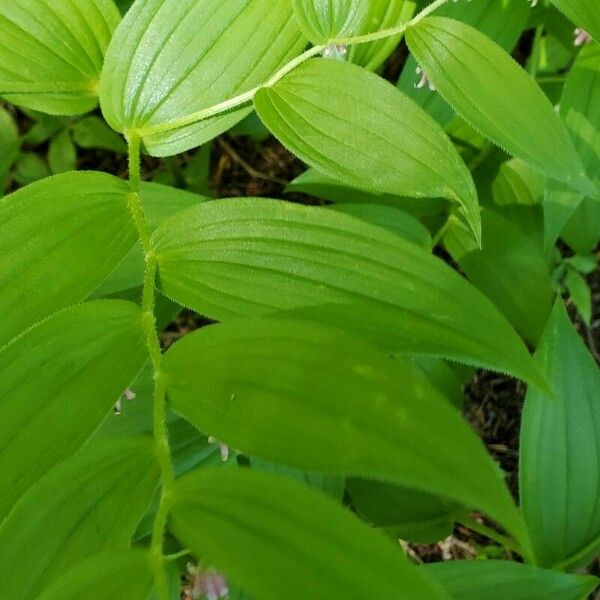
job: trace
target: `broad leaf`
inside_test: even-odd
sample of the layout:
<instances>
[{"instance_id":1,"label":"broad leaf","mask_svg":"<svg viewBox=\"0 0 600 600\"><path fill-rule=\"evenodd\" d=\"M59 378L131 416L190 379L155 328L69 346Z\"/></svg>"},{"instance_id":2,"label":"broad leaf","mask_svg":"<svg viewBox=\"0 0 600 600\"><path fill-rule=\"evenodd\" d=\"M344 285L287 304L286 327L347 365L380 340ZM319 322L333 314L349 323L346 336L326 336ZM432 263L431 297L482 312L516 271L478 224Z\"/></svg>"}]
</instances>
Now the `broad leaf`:
<instances>
[{"instance_id":1,"label":"broad leaf","mask_svg":"<svg viewBox=\"0 0 600 600\"><path fill-rule=\"evenodd\" d=\"M108 50L101 88L101 103L104 116L115 130L127 133L136 131L141 135L148 151L155 156L173 155L200 145L231 127L250 113L251 107L238 108L219 116L200 121L200 117L189 116L250 90L266 81L277 69L301 51L306 43L295 21L290 0L162 0L148 0L135 3L127 13L117 30Z\"/></svg>"},{"instance_id":2,"label":"broad leaf","mask_svg":"<svg viewBox=\"0 0 600 600\"><path fill-rule=\"evenodd\" d=\"M163 364L171 406L200 429L244 452L303 469L335 474L358 475L392 481L452 499L468 507L485 510L519 536L520 521L499 471L454 406L436 391L416 369L400 359L395 360L347 333L311 323L268 319L255 321L242 321L208 327L183 338L166 354Z\"/></svg>"},{"instance_id":3,"label":"broad leaf","mask_svg":"<svg viewBox=\"0 0 600 600\"><path fill-rule=\"evenodd\" d=\"M472 126L514 156L522 159L549 176L591 195L597 194L597 190L588 178L567 131L553 107L532 78L503 50L486 36L475 29L458 21L441 17L428 17L407 31L406 38L411 51L427 75L450 105Z\"/></svg>"},{"instance_id":4,"label":"broad leaf","mask_svg":"<svg viewBox=\"0 0 600 600\"><path fill-rule=\"evenodd\" d=\"M291 480L247 469L225 470L206 469L189 475L178 482L172 520L173 531L183 543L228 575L231 580L261 600L363 600L367 598L384 598L430 600L448 598L442 590L429 582L428 578L409 563L397 546L363 524L332 500Z\"/></svg>"},{"instance_id":5,"label":"broad leaf","mask_svg":"<svg viewBox=\"0 0 600 600\"><path fill-rule=\"evenodd\" d=\"M350 0L292 0L295 16L304 35L312 42L316 44L324 44L334 39L349 36L357 32L366 17L368 8L367 3Z\"/></svg>"},{"instance_id":6,"label":"broad leaf","mask_svg":"<svg viewBox=\"0 0 600 600\"><path fill-rule=\"evenodd\" d=\"M120 14L112 0L11 0L0 5L0 94L9 102L51 114L76 115L92 110L98 104L98 88L104 53L114 30L120 19Z\"/></svg>"},{"instance_id":7,"label":"broad leaf","mask_svg":"<svg viewBox=\"0 0 600 600\"><path fill-rule=\"evenodd\" d=\"M51 471L30 489L0 526L0 593L3 598L37 599L44 588L70 568L103 550L123 551L128 548L134 531L146 508L158 481L158 471L150 439L134 438L119 440L80 452Z\"/></svg>"},{"instance_id":8,"label":"broad leaf","mask_svg":"<svg viewBox=\"0 0 600 600\"><path fill-rule=\"evenodd\" d=\"M598 443L600 432L600 410L597 405L600 394L600 371L569 319L560 300L554 310L536 357L546 373L555 395L554 401L535 390L529 390L526 398L521 432L520 493L523 511L531 536L537 561L541 566L575 568L582 566L595 555L600 547L600 506L597 500L600 495L600 454Z\"/></svg>"},{"instance_id":9,"label":"broad leaf","mask_svg":"<svg viewBox=\"0 0 600 600\"><path fill-rule=\"evenodd\" d=\"M596 0L552 0L553 4L557 7L578 26L584 29L594 37L596 41L600 43L600 14Z\"/></svg>"},{"instance_id":10,"label":"broad leaf","mask_svg":"<svg viewBox=\"0 0 600 600\"><path fill-rule=\"evenodd\" d=\"M84 598L88 600L114 600L120 598L128 600L147 600L153 585L153 572L151 566L149 553L139 550L132 550L122 553L104 553L93 557L67 572L64 576L60 577L41 594L37 600L80 600Z\"/></svg>"},{"instance_id":11,"label":"broad leaf","mask_svg":"<svg viewBox=\"0 0 600 600\"><path fill-rule=\"evenodd\" d=\"M436 10L436 15L448 17L458 20L474 27L479 31L489 37L509 53L514 48L527 24L530 14L530 6L521 0L477 0L477 2L467 2L463 0L459 2L447 2ZM398 85L401 90L412 98L440 123L445 126L451 121L454 114L453 110L438 93L431 93L426 86L416 87L421 78L421 74L415 72L418 66L413 56L409 56L403 69Z\"/></svg>"},{"instance_id":12,"label":"broad leaf","mask_svg":"<svg viewBox=\"0 0 600 600\"><path fill-rule=\"evenodd\" d=\"M560 105L561 114L589 175L598 186L600 185L600 46L596 43L583 48L568 75ZM600 237L600 205L598 201L573 192L556 183L550 183L544 203L545 231L546 245L551 246L561 234L576 251L586 253L594 247Z\"/></svg>"},{"instance_id":13,"label":"broad leaf","mask_svg":"<svg viewBox=\"0 0 600 600\"><path fill-rule=\"evenodd\" d=\"M4 193L7 177L10 170L18 154L21 143L17 124L12 116L7 110L0 108L0 147L2 147L2 152L0 155L0 199Z\"/></svg>"},{"instance_id":14,"label":"broad leaf","mask_svg":"<svg viewBox=\"0 0 600 600\"><path fill-rule=\"evenodd\" d=\"M595 577L579 575L575 576L507 561L485 560L462 560L426 565L421 568L429 575L437 580L451 596L457 600L584 600L598 586L598 581Z\"/></svg>"},{"instance_id":15,"label":"broad leaf","mask_svg":"<svg viewBox=\"0 0 600 600\"><path fill-rule=\"evenodd\" d=\"M416 7L414 0L370 0L367 4L368 8L366 17L358 30L358 34L365 34L394 27L409 20L414 14ZM354 45L348 49L348 59L352 62L373 71L379 68L398 45L403 35L400 34L372 42Z\"/></svg>"},{"instance_id":16,"label":"broad leaf","mask_svg":"<svg viewBox=\"0 0 600 600\"><path fill-rule=\"evenodd\" d=\"M385 230L333 211L262 199L239 199L205 203L176 215L155 232L152 242L160 267L160 279L165 293L176 301L214 319L223 320L245 315L259 316L292 309L307 309L309 320L321 318L319 312L326 310L325 321L367 332L391 350L436 355L512 373L543 386L527 351L512 329L491 303L441 260Z\"/></svg>"},{"instance_id":17,"label":"broad leaf","mask_svg":"<svg viewBox=\"0 0 600 600\"><path fill-rule=\"evenodd\" d=\"M137 238L134 224L126 201L130 190L127 183L109 175L93 172L79 172L58 175L28 186L0 200L0 314L11 316L0 320L0 346L29 326L59 309L83 300L98 286L132 248Z\"/></svg>"},{"instance_id":18,"label":"broad leaf","mask_svg":"<svg viewBox=\"0 0 600 600\"><path fill-rule=\"evenodd\" d=\"M522 336L535 344L541 336L551 311L554 293L548 264L540 248L514 224L493 211L486 209L482 212L483 238L483 250L474 249L462 255L453 255L473 284L490 298L515 327Z\"/></svg>"},{"instance_id":19,"label":"broad leaf","mask_svg":"<svg viewBox=\"0 0 600 600\"><path fill-rule=\"evenodd\" d=\"M546 185L546 178L541 174L519 159L511 159L501 164L499 171L491 186L494 201L498 206L523 205L530 206L539 204L543 196Z\"/></svg>"},{"instance_id":20,"label":"broad leaf","mask_svg":"<svg viewBox=\"0 0 600 600\"><path fill-rule=\"evenodd\" d=\"M137 306L119 301L96 301L64 310L31 329L0 350L0 515L1 519L18 498L47 470L79 448L102 421L141 368L147 357L141 312Z\"/></svg>"},{"instance_id":21,"label":"broad leaf","mask_svg":"<svg viewBox=\"0 0 600 600\"><path fill-rule=\"evenodd\" d=\"M324 174L343 181L347 185L378 192L419 197L447 197L460 205L476 239L481 235L476 191L470 174L454 147L439 125L406 96L378 76L351 64L323 58L305 62L273 87L261 89L255 96L255 105L260 118L281 142L304 161Z\"/></svg>"}]
</instances>

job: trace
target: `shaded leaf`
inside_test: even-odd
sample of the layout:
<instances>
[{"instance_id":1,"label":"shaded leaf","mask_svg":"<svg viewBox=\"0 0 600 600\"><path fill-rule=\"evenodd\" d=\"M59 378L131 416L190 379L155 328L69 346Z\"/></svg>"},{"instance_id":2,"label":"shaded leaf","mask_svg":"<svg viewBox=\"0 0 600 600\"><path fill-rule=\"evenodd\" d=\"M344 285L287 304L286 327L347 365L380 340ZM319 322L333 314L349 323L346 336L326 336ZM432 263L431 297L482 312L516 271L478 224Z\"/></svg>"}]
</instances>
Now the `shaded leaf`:
<instances>
[{"instance_id":1,"label":"shaded leaf","mask_svg":"<svg viewBox=\"0 0 600 600\"><path fill-rule=\"evenodd\" d=\"M595 0L551 0L555 5L578 26L583 28L594 37L596 41L600 42L600 14Z\"/></svg>"},{"instance_id":2,"label":"shaded leaf","mask_svg":"<svg viewBox=\"0 0 600 600\"><path fill-rule=\"evenodd\" d=\"M600 454L598 444L600 433L600 410L597 403L600 392L600 373L598 367L570 321L563 304L559 301L554 310L535 358L546 373L555 395L554 401L535 390L529 390L525 402L521 435L520 476L520 494L523 512L527 522L538 563L542 566L576 568L582 566L595 555L600 547L600 506L597 501L600 494Z\"/></svg>"},{"instance_id":3,"label":"shaded leaf","mask_svg":"<svg viewBox=\"0 0 600 600\"><path fill-rule=\"evenodd\" d=\"M310 41L316 44L324 44L336 38L348 36L357 33L367 14L368 7L367 3L354 0L293 0L294 14L303 33Z\"/></svg>"},{"instance_id":4,"label":"shaded leaf","mask_svg":"<svg viewBox=\"0 0 600 600\"><path fill-rule=\"evenodd\" d=\"M4 516L17 499L48 469L74 452L89 438L139 371L147 358L141 311L136 305L119 301L96 301L64 310L37 325L0 350L0 464L0 519Z\"/></svg>"},{"instance_id":5,"label":"shaded leaf","mask_svg":"<svg viewBox=\"0 0 600 600\"><path fill-rule=\"evenodd\" d=\"M155 461L151 439L132 438L115 441L83 451L58 466L37 482L20 501L0 526L0 591L4 598L37 599L44 588L70 568L103 550L124 551L129 547L130 540L158 482L158 467Z\"/></svg>"},{"instance_id":6,"label":"shaded leaf","mask_svg":"<svg viewBox=\"0 0 600 600\"><path fill-rule=\"evenodd\" d=\"M416 369L403 361L390 359L386 354L344 332L315 324L274 319L236 322L204 328L182 339L169 350L162 362L172 407L200 429L244 452L298 468L332 474L359 475L391 481L450 498L469 507L485 510L520 536L520 521L499 471L455 407L435 390Z\"/></svg>"},{"instance_id":7,"label":"shaded leaf","mask_svg":"<svg viewBox=\"0 0 600 600\"><path fill-rule=\"evenodd\" d=\"M172 520L174 531L179 539L228 575L231 580L260 600L306 600L363 600L368 597L429 600L447 598L445 594L409 563L397 546L366 526L323 494L311 490L291 480L251 470L216 470L206 469L189 475L178 482Z\"/></svg>"}]
</instances>

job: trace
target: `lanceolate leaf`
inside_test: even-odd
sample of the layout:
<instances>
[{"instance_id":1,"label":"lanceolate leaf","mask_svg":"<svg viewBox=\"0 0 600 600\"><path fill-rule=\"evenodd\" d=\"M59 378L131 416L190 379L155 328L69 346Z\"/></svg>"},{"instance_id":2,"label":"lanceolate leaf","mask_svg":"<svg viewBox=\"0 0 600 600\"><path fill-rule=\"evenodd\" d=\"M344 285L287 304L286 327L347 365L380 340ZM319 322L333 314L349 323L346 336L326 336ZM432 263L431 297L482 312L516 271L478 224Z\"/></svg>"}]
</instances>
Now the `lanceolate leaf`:
<instances>
[{"instance_id":1,"label":"lanceolate leaf","mask_svg":"<svg viewBox=\"0 0 600 600\"><path fill-rule=\"evenodd\" d=\"M400 600L421 600L446 599L447 595L407 561L398 547L368 527L323 494L311 490L291 480L251 470L217 470L207 469L189 475L178 482L172 520L175 533L184 544L226 573L232 581L260 600L363 600L367 598L392 598Z\"/></svg>"},{"instance_id":2,"label":"lanceolate leaf","mask_svg":"<svg viewBox=\"0 0 600 600\"><path fill-rule=\"evenodd\" d=\"M481 32L489 37L508 52L512 51L527 23L531 12L529 4L520 0L478 0L474 2L466 2L462 0L458 2L447 2L436 10L436 15L452 18L477 28ZM421 79L421 75L416 73L417 64L413 56L409 56L403 69L398 85L401 90L412 98L440 123L445 126L449 123L454 115L454 111L438 93L430 93L427 86L415 87Z\"/></svg>"},{"instance_id":3,"label":"lanceolate leaf","mask_svg":"<svg viewBox=\"0 0 600 600\"><path fill-rule=\"evenodd\" d=\"M531 77L505 52L486 36L475 29L458 21L441 17L428 17L407 31L406 38L412 53L441 94L458 113L476 129L513 155L522 159L554 179L561 181L580 191L593 195L598 192L588 178L566 129L550 103Z\"/></svg>"},{"instance_id":4,"label":"lanceolate leaf","mask_svg":"<svg viewBox=\"0 0 600 600\"><path fill-rule=\"evenodd\" d=\"M155 232L152 243L160 266L160 276L164 292L178 302L214 319L227 320L236 316L272 314L284 310L310 308L308 319L319 318L317 307L333 306L327 318L342 326L370 331L376 339L384 336L387 349L438 355L512 373L543 385L522 342L489 301L440 260L394 234L351 217L333 211L262 199L241 199L205 203L176 215Z\"/></svg>"},{"instance_id":5,"label":"lanceolate leaf","mask_svg":"<svg viewBox=\"0 0 600 600\"><path fill-rule=\"evenodd\" d=\"M100 284L134 245L137 238L135 228L127 203L129 187L126 182L105 174L92 172L62 174L30 185L0 200L0 314L11 317L0 319L0 346L29 326L61 308L81 301Z\"/></svg>"},{"instance_id":6,"label":"lanceolate leaf","mask_svg":"<svg viewBox=\"0 0 600 600\"><path fill-rule=\"evenodd\" d=\"M304 35L312 42L316 44L323 44L335 38L345 37L356 33L366 16L368 8L368 3L354 0L292 0L295 16Z\"/></svg>"},{"instance_id":7,"label":"lanceolate leaf","mask_svg":"<svg viewBox=\"0 0 600 600\"><path fill-rule=\"evenodd\" d=\"M173 408L202 430L244 452L307 470L347 475L358 475L392 481L452 499L468 507L485 510L515 534L520 536L520 521L499 471L453 405L436 391L415 368L400 360L393 360L373 347L346 333L312 323L265 319L253 322L241 321L209 327L185 337L168 352L164 360L168 391Z\"/></svg>"},{"instance_id":8,"label":"lanceolate leaf","mask_svg":"<svg viewBox=\"0 0 600 600\"><path fill-rule=\"evenodd\" d=\"M598 586L598 580L592 576L571 575L506 561L488 560L462 560L426 565L421 568L430 576L436 579L455 600L584 600Z\"/></svg>"},{"instance_id":9,"label":"lanceolate leaf","mask_svg":"<svg viewBox=\"0 0 600 600\"><path fill-rule=\"evenodd\" d=\"M139 550L131 550L123 553L106 552L93 557L67 572L64 576L60 577L39 596L38 600L80 600L84 598L88 600L115 600L119 598L130 600L147 600L153 586L153 572L151 568L151 558L148 552Z\"/></svg>"},{"instance_id":10,"label":"lanceolate leaf","mask_svg":"<svg viewBox=\"0 0 600 600\"><path fill-rule=\"evenodd\" d=\"M557 7L578 26L584 29L600 43L600 14L596 0L551 0Z\"/></svg>"},{"instance_id":11,"label":"lanceolate leaf","mask_svg":"<svg viewBox=\"0 0 600 600\"><path fill-rule=\"evenodd\" d=\"M124 551L129 547L131 537L147 506L158 481L158 471L150 439L132 438L112 442L86 449L48 473L24 496L0 527L0 593L3 598L38 599L43 589L73 566L103 550Z\"/></svg>"},{"instance_id":12,"label":"lanceolate leaf","mask_svg":"<svg viewBox=\"0 0 600 600\"><path fill-rule=\"evenodd\" d=\"M560 112L590 178L600 187L600 44L591 44L582 49L568 75L560 105ZM574 222L567 233L568 240L577 250L588 251L595 245L600 235L600 230L598 222L599 209L594 210L594 200L584 198L583 194L575 193L557 183L550 182L544 203L545 237L546 244L549 248L562 233L569 220L575 214Z\"/></svg>"},{"instance_id":13,"label":"lanceolate leaf","mask_svg":"<svg viewBox=\"0 0 600 600\"><path fill-rule=\"evenodd\" d=\"M146 357L141 311L135 305L119 301L97 301L62 311L22 335L0 351L0 508L0 520L28 487L52 466L75 451L95 430L144 364Z\"/></svg>"},{"instance_id":14,"label":"lanceolate leaf","mask_svg":"<svg viewBox=\"0 0 600 600\"><path fill-rule=\"evenodd\" d=\"M570 321L563 305L559 300L554 310L536 357L546 373L555 395L554 401L534 390L529 390L526 398L521 434L520 493L523 510L532 539L535 555L540 565L551 567L576 568L582 566L595 555L600 547L600 506L597 500L600 495L600 454L598 443L600 432L600 408L597 403L600 393L600 371Z\"/></svg>"},{"instance_id":15,"label":"lanceolate leaf","mask_svg":"<svg viewBox=\"0 0 600 600\"><path fill-rule=\"evenodd\" d=\"M345 184L372 191L419 197L447 197L460 205L476 239L480 238L480 225L476 191L469 172L451 143L438 124L413 102L381 78L354 65L328 59L315 59L306 62L273 87L261 89L255 96L255 105L259 116L280 141L303 160L326 175L342 180Z\"/></svg>"},{"instance_id":16,"label":"lanceolate leaf","mask_svg":"<svg viewBox=\"0 0 600 600\"><path fill-rule=\"evenodd\" d=\"M0 94L10 102L47 113L71 115L83 113L93 109L98 104L98 87L104 52L108 45L113 31L120 19L120 14L112 0L12 0L2 2L0 9Z\"/></svg>"},{"instance_id":17,"label":"lanceolate leaf","mask_svg":"<svg viewBox=\"0 0 600 600\"><path fill-rule=\"evenodd\" d=\"M139 131L150 154L158 156L171 155L198 146L226 130L250 113L251 107L238 108L223 115L198 122L197 117L187 120L188 116L250 90L266 81L279 67L300 52L306 44L294 17L290 0L148 0L138 2L129 10L117 30L107 53L106 64L102 77L101 103L104 116L113 128L122 132ZM181 125L182 118L188 121Z\"/></svg>"}]
</instances>

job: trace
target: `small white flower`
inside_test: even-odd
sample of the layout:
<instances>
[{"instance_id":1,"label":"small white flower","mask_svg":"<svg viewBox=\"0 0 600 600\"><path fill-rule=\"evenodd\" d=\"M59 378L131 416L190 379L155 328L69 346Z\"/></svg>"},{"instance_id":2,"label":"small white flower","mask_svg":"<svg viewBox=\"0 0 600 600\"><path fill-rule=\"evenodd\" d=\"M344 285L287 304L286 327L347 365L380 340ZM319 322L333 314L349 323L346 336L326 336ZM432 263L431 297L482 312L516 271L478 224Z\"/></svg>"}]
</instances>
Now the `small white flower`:
<instances>
[{"instance_id":1,"label":"small white flower","mask_svg":"<svg viewBox=\"0 0 600 600\"><path fill-rule=\"evenodd\" d=\"M529 0L531 4L532 9L533 8L537 6L538 2L538 0Z\"/></svg>"},{"instance_id":2,"label":"small white flower","mask_svg":"<svg viewBox=\"0 0 600 600\"><path fill-rule=\"evenodd\" d=\"M435 85L428 77L421 67L416 67L416 74L420 76L419 81L415 84L415 88L420 89L424 87L427 84L430 91L436 91Z\"/></svg>"},{"instance_id":3,"label":"small white flower","mask_svg":"<svg viewBox=\"0 0 600 600\"><path fill-rule=\"evenodd\" d=\"M337 60L344 60L347 53L347 47L344 45L330 45L325 48L322 53L323 57L332 59Z\"/></svg>"},{"instance_id":4,"label":"small white flower","mask_svg":"<svg viewBox=\"0 0 600 600\"><path fill-rule=\"evenodd\" d=\"M122 399L129 400L133 400L136 396L135 392L128 387L122 394L120 398L117 401L114 406L114 412L119 415L122 413Z\"/></svg>"},{"instance_id":5,"label":"small white flower","mask_svg":"<svg viewBox=\"0 0 600 600\"><path fill-rule=\"evenodd\" d=\"M219 441L219 440L211 436L207 439L210 444L218 444L221 458L222 461L225 462L229 459L230 453L230 449L228 445Z\"/></svg>"},{"instance_id":6,"label":"small white flower","mask_svg":"<svg viewBox=\"0 0 600 600\"><path fill-rule=\"evenodd\" d=\"M573 44L577 47L579 47L592 42L593 40L592 36L585 30L581 28L577 28L574 32L575 39Z\"/></svg>"},{"instance_id":7,"label":"small white flower","mask_svg":"<svg viewBox=\"0 0 600 600\"><path fill-rule=\"evenodd\" d=\"M209 600L218 600L228 597L229 593L229 589L227 580L224 576L214 569L205 569L188 563L187 568L187 582L183 591L185 600L198 600L202 599Z\"/></svg>"}]
</instances>

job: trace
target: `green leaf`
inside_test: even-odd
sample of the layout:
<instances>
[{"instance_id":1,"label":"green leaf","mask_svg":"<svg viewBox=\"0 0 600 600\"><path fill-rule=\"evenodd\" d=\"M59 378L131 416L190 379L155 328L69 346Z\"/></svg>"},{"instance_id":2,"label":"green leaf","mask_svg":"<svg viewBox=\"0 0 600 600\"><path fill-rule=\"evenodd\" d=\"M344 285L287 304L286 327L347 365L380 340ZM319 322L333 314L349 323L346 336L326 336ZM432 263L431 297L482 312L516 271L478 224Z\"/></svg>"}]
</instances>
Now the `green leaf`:
<instances>
[{"instance_id":1,"label":"green leaf","mask_svg":"<svg viewBox=\"0 0 600 600\"><path fill-rule=\"evenodd\" d=\"M121 22L108 49L101 85L101 103L104 116L114 129L121 132L140 134L147 150L154 156L173 155L201 145L234 125L251 112L251 107L236 108L224 114L200 121L200 117L187 117L250 90L266 81L276 70L300 52L306 43L295 21L291 4L289 0L174 0L149 0L135 3ZM182 56L193 57L182 61Z\"/></svg>"},{"instance_id":2,"label":"green leaf","mask_svg":"<svg viewBox=\"0 0 600 600\"><path fill-rule=\"evenodd\" d=\"M519 159L511 159L501 164L498 174L492 183L492 191L494 202L499 206L516 205L525 205L530 206L539 204L543 196L546 185L546 180L544 176Z\"/></svg>"},{"instance_id":3,"label":"green leaf","mask_svg":"<svg viewBox=\"0 0 600 600\"><path fill-rule=\"evenodd\" d=\"M64 310L35 326L0 350L0 423L0 519L18 499L46 470L78 449L92 434L139 371L147 358L141 311L136 305L119 301L96 301Z\"/></svg>"},{"instance_id":4,"label":"green leaf","mask_svg":"<svg viewBox=\"0 0 600 600\"><path fill-rule=\"evenodd\" d=\"M356 32L360 35L391 28L406 22L413 16L416 6L414 0L371 0L366 4L368 8L366 17ZM402 34L393 36L372 42L353 45L348 49L348 60L371 71L377 70L395 49L402 39Z\"/></svg>"},{"instance_id":5,"label":"green leaf","mask_svg":"<svg viewBox=\"0 0 600 600\"><path fill-rule=\"evenodd\" d=\"M304 318L323 320L366 333L380 341L390 350L431 354L516 374L535 384L544 386L522 342L493 305L444 262L386 230L333 211L262 199L238 199L205 203L176 215L154 232L152 243L160 268L160 279L165 293L176 301L216 320L226 320L236 316L259 316L294 309L307 309Z\"/></svg>"},{"instance_id":6,"label":"green leaf","mask_svg":"<svg viewBox=\"0 0 600 600\"><path fill-rule=\"evenodd\" d=\"M368 522L377 527L391 528L397 537L417 543L434 543L449 536L453 532L455 518L460 509L448 501L432 495L386 483L365 479L349 478L345 484L352 501L352 505L359 515Z\"/></svg>"},{"instance_id":7,"label":"green leaf","mask_svg":"<svg viewBox=\"0 0 600 600\"><path fill-rule=\"evenodd\" d=\"M600 44L590 44L581 50L568 75L560 103L560 113L589 176L600 187L600 81ZM586 200L583 194L576 193L555 182L549 182L547 193L544 203L545 239L547 247L551 247L562 233L570 219L575 215L572 225L567 233L570 244L581 249L585 254L591 247L596 245L600 232L598 225L598 202L594 200ZM577 211L582 203L586 205Z\"/></svg>"},{"instance_id":8,"label":"green leaf","mask_svg":"<svg viewBox=\"0 0 600 600\"><path fill-rule=\"evenodd\" d=\"M169 186L154 183L142 182L140 190L140 202L150 231L154 231L159 225L169 217L187 208L208 200L208 198ZM112 272L93 293L93 297L103 297L142 286L145 272L145 261L141 245L138 241L132 249Z\"/></svg>"},{"instance_id":9,"label":"green leaf","mask_svg":"<svg viewBox=\"0 0 600 600\"><path fill-rule=\"evenodd\" d=\"M175 533L182 542L222 571L234 582L261 600L363 600L367 598L386 598L430 600L448 598L442 590L429 582L428 578L409 563L397 546L363 524L332 500L291 480L247 469L227 470L206 469L189 475L177 482L175 504L172 515L172 525Z\"/></svg>"},{"instance_id":10,"label":"green leaf","mask_svg":"<svg viewBox=\"0 0 600 600\"><path fill-rule=\"evenodd\" d=\"M255 105L260 118L281 142L304 161L324 174L356 187L371 191L420 197L443 197L451 199L460 205L476 239L481 235L476 191L470 173L440 126L413 102L383 79L354 65L328 59L314 59L303 64L272 87L259 90L255 97Z\"/></svg>"},{"instance_id":11,"label":"green leaf","mask_svg":"<svg viewBox=\"0 0 600 600\"><path fill-rule=\"evenodd\" d=\"M76 169L77 158L75 148L68 129L63 129L58 135L51 140L49 147L48 160L52 173L56 174L68 171L72 171Z\"/></svg>"},{"instance_id":12,"label":"green leaf","mask_svg":"<svg viewBox=\"0 0 600 600\"><path fill-rule=\"evenodd\" d=\"M570 296L585 324L590 328L592 315L592 293L584 277L576 271L568 268L567 273L566 282Z\"/></svg>"},{"instance_id":13,"label":"green leaf","mask_svg":"<svg viewBox=\"0 0 600 600\"><path fill-rule=\"evenodd\" d=\"M577 25L585 30L594 37L597 42L600 42L600 15L597 4L595 0L552 0L553 4L558 8Z\"/></svg>"},{"instance_id":14,"label":"green leaf","mask_svg":"<svg viewBox=\"0 0 600 600\"><path fill-rule=\"evenodd\" d=\"M147 600L153 585L153 574L150 563L151 558L148 552L137 550L131 550L124 553L103 553L85 561L62 576L39 596L37 600L80 600L84 598L88 600L112 600L120 598L131 600Z\"/></svg>"},{"instance_id":15,"label":"green leaf","mask_svg":"<svg viewBox=\"0 0 600 600\"><path fill-rule=\"evenodd\" d=\"M132 535L146 508L159 479L151 439L132 438L118 440L85 450L57 466L30 489L0 526L0 593L4 598L37 599L44 588L70 568L103 550L124 551L129 547Z\"/></svg>"},{"instance_id":16,"label":"green leaf","mask_svg":"<svg viewBox=\"0 0 600 600\"><path fill-rule=\"evenodd\" d=\"M102 173L80 172L58 175L26 187L0 200L0 255L4 258L0 264L0 314L10 314L10 319L0 319L0 346L24 329L59 309L85 299L119 263L135 244L137 235L128 206L129 185L122 180Z\"/></svg>"},{"instance_id":17,"label":"green leaf","mask_svg":"<svg viewBox=\"0 0 600 600\"><path fill-rule=\"evenodd\" d=\"M367 3L353 0L293 0L294 15L304 35L314 44L326 44L335 38L348 37L357 32L367 15L368 8Z\"/></svg>"},{"instance_id":18,"label":"green leaf","mask_svg":"<svg viewBox=\"0 0 600 600\"><path fill-rule=\"evenodd\" d=\"M520 334L535 344L542 334L551 311L554 293L548 264L540 248L513 223L491 210L485 208L482 212L483 240L483 250L472 250L461 256L454 256L472 283L490 298L515 327Z\"/></svg>"},{"instance_id":19,"label":"green leaf","mask_svg":"<svg viewBox=\"0 0 600 600\"><path fill-rule=\"evenodd\" d=\"M549 176L563 182L580 191L593 195L599 193L587 176L567 131L551 104L532 78L502 49L485 35L473 28L458 21L440 17L428 17L406 31L406 39L411 51L427 75L450 105L472 126L515 157L520 158Z\"/></svg>"},{"instance_id":20,"label":"green leaf","mask_svg":"<svg viewBox=\"0 0 600 600\"><path fill-rule=\"evenodd\" d=\"M7 110L0 108L0 146L2 149L0 156L0 197L3 195L5 187L7 176L14 162L17 157L20 146L20 140L18 128L14 119Z\"/></svg>"},{"instance_id":21,"label":"green leaf","mask_svg":"<svg viewBox=\"0 0 600 600\"><path fill-rule=\"evenodd\" d=\"M600 547L600 506L597 501L600 494L600 454L598 444L600 433L600 412L597 403L600 392L600 373L598 367L570 321L563 304L559 301L554 310L539 348L536 358L546 373L555 395L554 401L535 390L529 390L526 398L521 433L520 480L520 494L523 512L527 522L538 563L542 566L568 568L578 568L595 555Z\"/></svg>"},{"instance_id":22,"label":"green leaf","mask_svg":"<svg viewBox=\"0 0 600 600\"><path fill-rule=\"evenodd\" d=\"M89 116L79 121L74 125L73 132L75 143L80 147L86 149L101 149L124 154L127 153L127 146L122 137L117 134L101 119L95 116Z\"/></svg>"},{"instance_id":23,"label":"green leaf","mask_svg":"<svg viewBox=\"0 0 600 600\"><path fill-rule=\"evenodd\" d=\"M22 186L27 185L49 176L50 174L48 166L45 160L40 156L33 152L23 152L18 155L15 165L14 172L14 180Z\"/></svg>"},{"instance_id":24,"label":"green leaf","mask_svg":"<svg viewBox=\"0 0 600 600\"><path fill-rule=\"evenodd\" d=\"M416 369L404 361L390 359L388 355L344 332L308 322L268 319L255 321L246 320L204 328L182 339L169 350L163 363L168 392L173 408L200 429L246 453L299 468L326 473L363 476L391 481L452 499L468 507L485 510L513 532L520 536L520 520L499 471L454 406L436 391Z\"/></svg>"},{"instance_id":25,"label":"green leaf","mask_svg":"<svg viewBox=\"0 0 600 600\"><path fill-rule=\"evenodd\" d=\"M430 234L426 227L419 222L416 218L405 212L389 206L373 204L360 203L356 204L344 204L328 207L329 209L353 216L366 222L385 228L406 240L413 243L426 250L431 250L432 246L432 239Z\"/></svg>"},{"instance_id":26,"label":"green leaf","mask_svg":"<svg viewBox=\"0 0 600 600\"><path fill-rule=\"evenodd\" d=\"M75 115L91 111L98 103L98 87L103 61L103 56L113 31L120 19L119 11L111 0L12 0L2 3L0 10L0 94L9 102L51 114Z\"/></svg>"},{"instance_id":27,"label":"green leaf","mask_svg":"<svg viewBox=\"0 0 600 600\"><path fill-rule=\"evenodd\" d=\"M463 560L424 565L421 569L434 578L457 600L550 600L584 600L598 586L598 579L590 576L571 575L507 561L485 560Z\"/></svg>"},{"instance_id":28,"label":"green leaf","mask_svg":"<svg viewBox=\"0 0 600 600\"><path fill-rule=\"evenodd\" d=\"M489 37L508 52L513 50L527 24L531 12L529 4L520 0L477 0L477 2L461 2L447 2L436 10L436 15L453 18L474 27L479 31ZM454 116L454 111L438 93L430 93L427 87L415 88L421 76L415 72L418 65L413 56L409 56L404 67L397 86L425 109L424 110L444 126L448 125Z\"/></svg>"}]
</instances>

